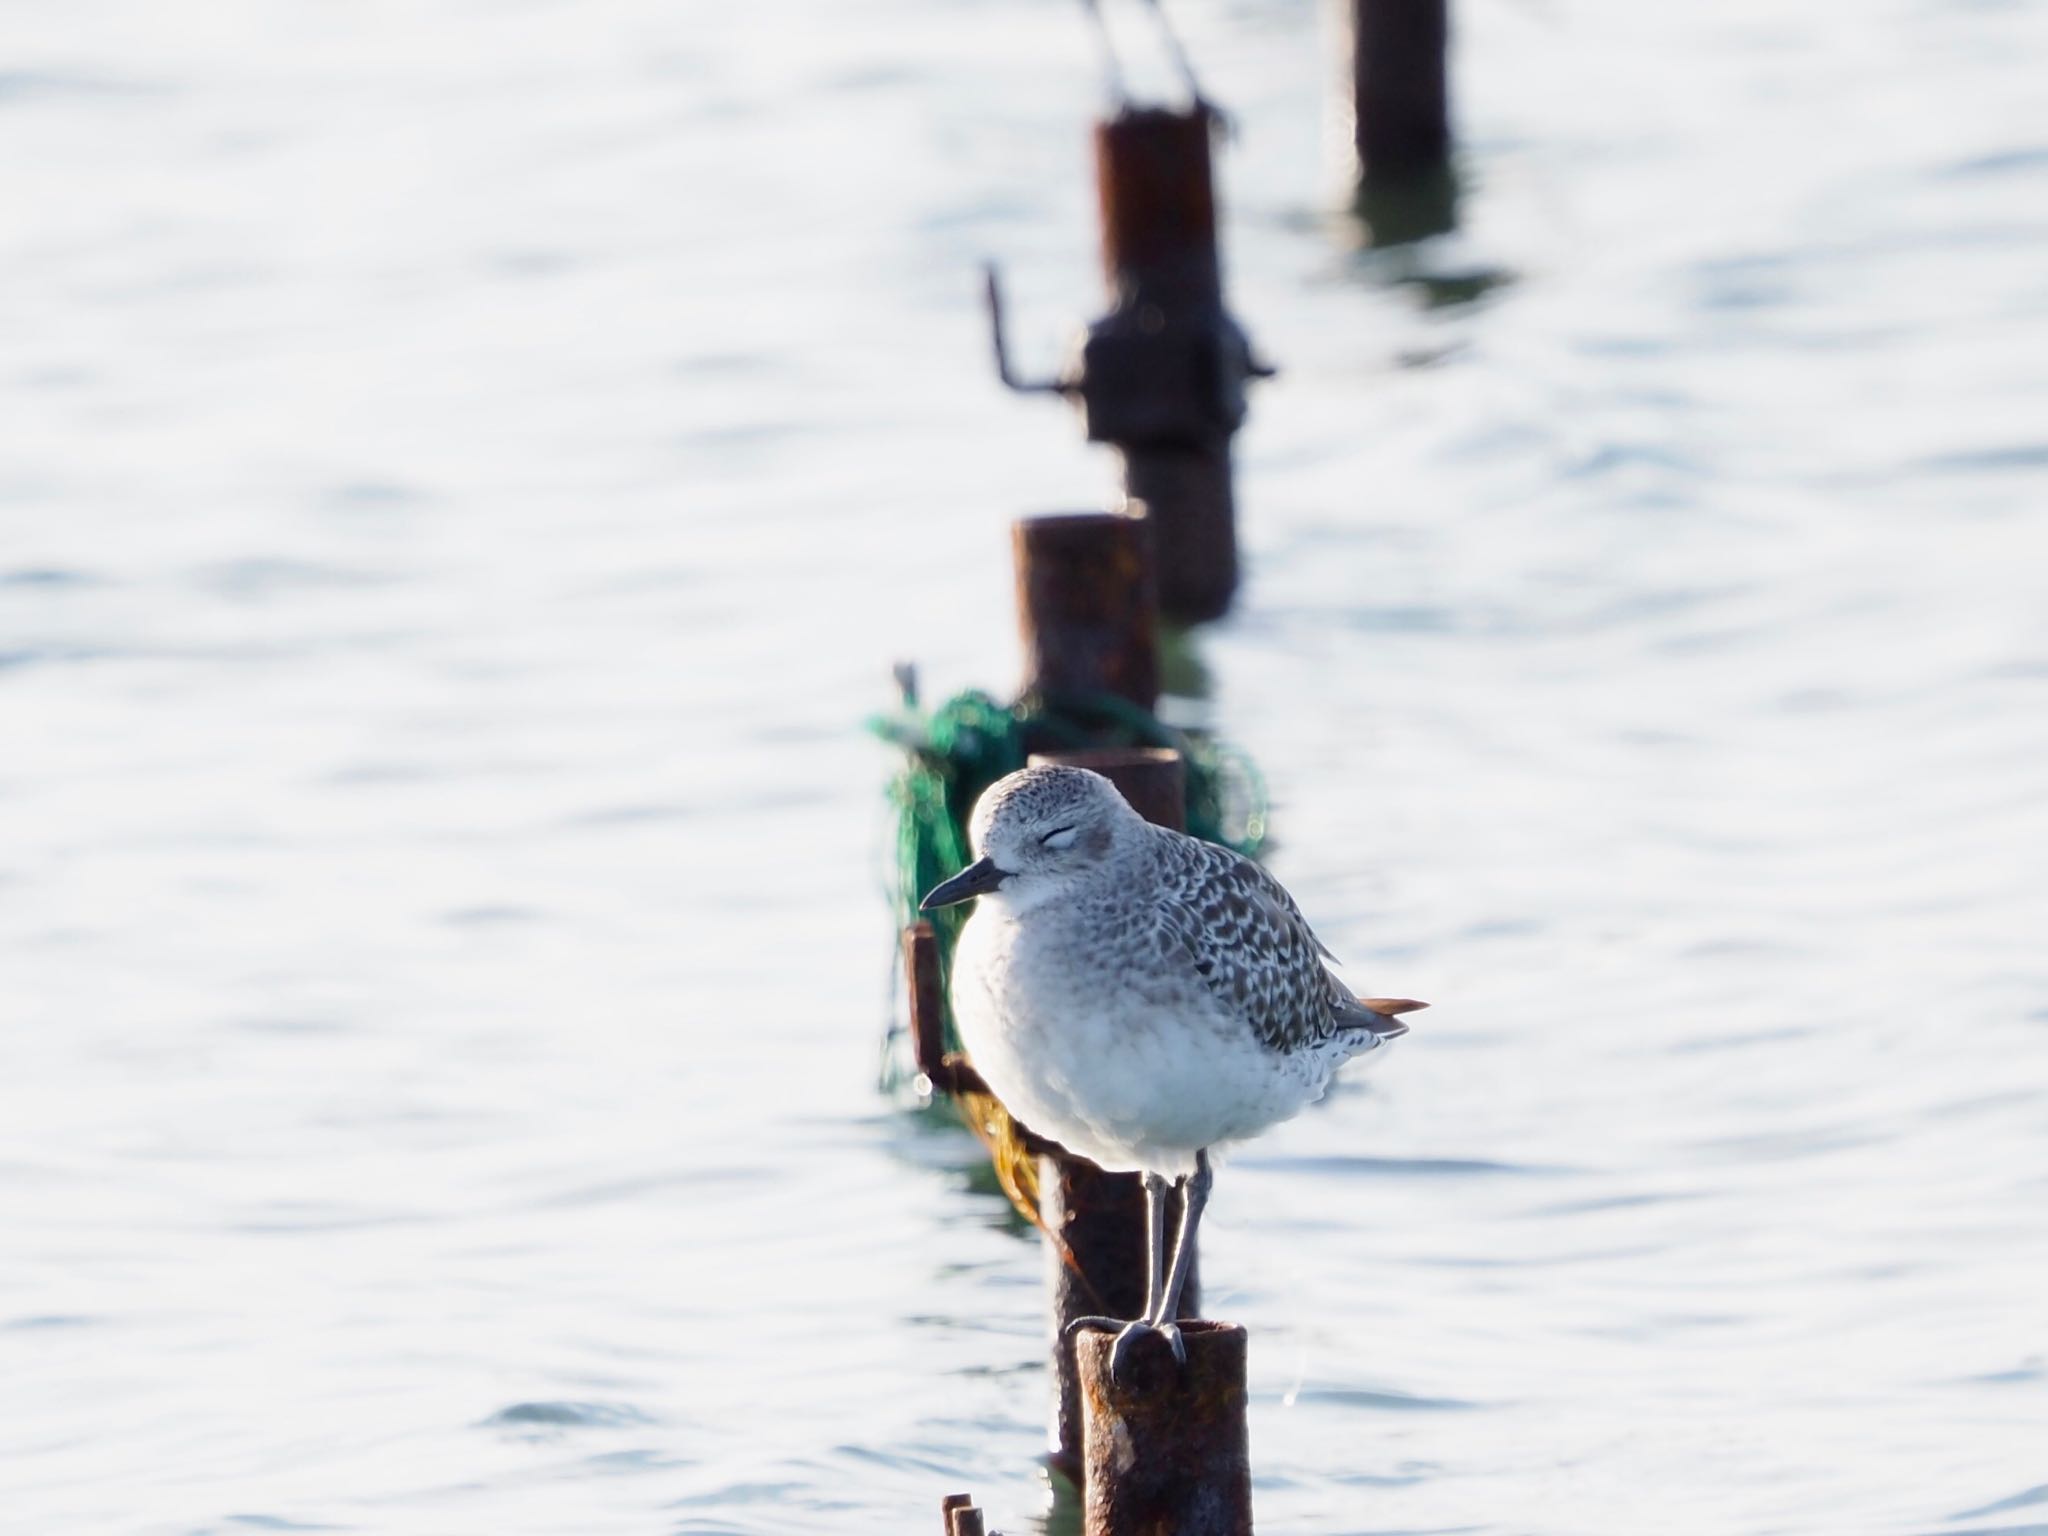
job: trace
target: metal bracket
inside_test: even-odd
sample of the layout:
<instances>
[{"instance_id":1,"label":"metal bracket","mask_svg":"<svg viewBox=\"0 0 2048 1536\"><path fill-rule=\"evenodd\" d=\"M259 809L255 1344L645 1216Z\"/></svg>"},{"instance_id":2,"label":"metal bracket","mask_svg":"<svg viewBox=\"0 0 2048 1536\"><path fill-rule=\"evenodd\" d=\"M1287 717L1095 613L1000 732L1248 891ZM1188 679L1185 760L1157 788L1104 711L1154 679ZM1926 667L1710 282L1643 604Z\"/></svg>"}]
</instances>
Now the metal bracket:
<instances>
[{"instance_id":1,"label":"metal bracket","mask_svg":"<svg viewBox=\"0 0 2048 1536\"><path fill-rule=\"evenodd\" d=\"M1012 369L1006 342L1005 312L998 269L993 261L984 265L986 306L988 312L993 352L998 378L1010 390L1021 393L1043 393L1068 396L1074 393L1074 386L1060 378L1035 381L1021 379Z\"/></svg>"}]
</instances>

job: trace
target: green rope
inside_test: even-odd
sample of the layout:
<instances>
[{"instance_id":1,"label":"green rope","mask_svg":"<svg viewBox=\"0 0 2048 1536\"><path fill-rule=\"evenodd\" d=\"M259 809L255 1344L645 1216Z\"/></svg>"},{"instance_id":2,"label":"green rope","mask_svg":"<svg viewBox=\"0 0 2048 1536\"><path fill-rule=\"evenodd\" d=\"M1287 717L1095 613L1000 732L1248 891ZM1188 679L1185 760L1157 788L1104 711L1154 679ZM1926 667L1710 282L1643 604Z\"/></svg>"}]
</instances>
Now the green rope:
<instances>
[{"instance_id":1,"label":"green rope","mask_svg":"<svg viewBox=\"0 0 2048 1536\"><path fill-rule=\"evenodd\" d=\"M978 796L999 778L1026 765L1029 752L1097 747L1166 747L1180 752L1185 766L1185 823L1189 833L1254 858L1266 841L1266 799L1263 784L1249 758L1202 733L1174 729L1142 708L1114 695L1031 693L1006 708L981 691L964 692L925 714L916 702L914 686L906 677L899 711L869 721L871 732L902 749L906 757L889 791L898 814L895 899L901 924L920 920L916 904L924 893L972 861L966 824ZM937 935L943 977L949 982L953 948L969 908L955 907L928 914ZM946 1024L947 1049L959 1048L949 1009Z\"/></svg>"}]
</instances>

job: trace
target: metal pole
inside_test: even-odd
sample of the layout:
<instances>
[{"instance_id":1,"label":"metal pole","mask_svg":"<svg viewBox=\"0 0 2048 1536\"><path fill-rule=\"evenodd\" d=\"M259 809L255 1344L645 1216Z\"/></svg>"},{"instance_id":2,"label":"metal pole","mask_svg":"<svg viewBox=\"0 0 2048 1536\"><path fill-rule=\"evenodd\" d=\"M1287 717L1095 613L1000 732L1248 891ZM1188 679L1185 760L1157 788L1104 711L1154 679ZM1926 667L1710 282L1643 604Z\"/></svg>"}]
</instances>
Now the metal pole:
<instances>
[{"instance_id":1,"label":"metal pole","mask_svg":"<svg viewBox=\"0 0 2048 1536\"><path fill-rule=\"evenodd\" d=\"M1353 165L1356 204L1370 226L1374 244L1383 245L1428 237L1455 227L1456 191L1450 165L1452 142L1449 112L1447 0L1343 0L1349 30Z\"/></svg>"},{"instance_id":2,"label":"metal pole","mask_svg":"<svg viewBox=\"0 0 2048 1536\"><path fill-rule=\"evenodd\" d=\"M1246 1382L1247 1333L1242 1327L1214 1321L1183 1324L1187 1361L1183 1368L1156 1335L1134 1352L1123 1383L1112 1378L1109 1368L1113 1339L1105 1333L1083 1334L1076 1342L1085 1421L1084 1536L1250 1536L1252 1525Z\"/></svg>"},{"instance_id":3,"label":"metal pole","mask_svg":"<svg viewBox=\"0 0 2048 1536\"><path fill-rule=\"evenodd\" d=\"M1082 369L1090 436L1116 445L1124 460L1126 495L1143 505L1154 521L1160 612L1177 623L1212 620L1227 612L1239 581L1230 439L1244 416L1243 381L1253 371L1245 338L1224 310L1211 157L1214 116L1199 106L1189 112L1134 108L1097 124L1094 135L1104 271L1114 310L1092 330Z\"/></svg>"},{"instance_id":4,"label":"metal pole","mask_svg":"<svg viewBox=\"0 0 2048 1536\"><path fill-rule=\"evenodd\" d=\"M1122 452L1126 495L1152 517L1157 531L1162 611L1179 623L1192 624L1220 618L1228 611L1239 581L1232 460L1229 440L1225 438L1194 447L1125 448Z\"/></svg>"},{"instance_id":5,"label":"metal pole","mask_svg":"<svg viewBox=\"0 0 2048 1536\"><path fill-rule=\"evenodd\" d=\"M915 1066L921 1075L938 1088L945 1070L943 988L935 929L929 922L915 922L904 928L901 941L909 1003L909 1013Z\"/></svg>"},{"instance_id":6,"label":"metal pole","mask_svg":"<svg viewBox=\"0 0 2048 1536\"><path fill-rule=\"evenodd\" d=\"M1212 113L1199 107L1185 113L1164 109L1129 109L1096 124L1094 134L1104 273L1113 302L1139 297L1157 303L1221 306L1222 293L1211 157Z\"/></svg>"},{"instance_id":7,"label":"metal pole","mask_svg":"<svg viewBox=\"0 0 2048 1536\"><path fill-rule=\"evenodd\" d=\"M930 922L908 924L901 936L914 1064L931 1093L958 1097L964 1094L986 1094L989 1090L962 1054L945 1052L944 988L937 936Z\"/></svg>"},{"instance_id":8,"label":"metal pole","mask_svg":"<svg viewBox=\"0 0 2048 1536\"><path fill-rule=\"evenodd\" d=\"M974 1503L971 1495L964 1493L949 1494L942 1500L941 1511L946 1536L985 1536L985 1523L983 1513Z\"/></svg>"},{"instance_id":9,"label":"metal pole","mask_svg":"<svg viewBox=\"0 0 2048 1536\"><path fill-rule=\"evenodd\" d=\"M1157 617L1149 530L1142 519L1128 515L1087 513L1019 519L1013 530L1019 620L1025 655L1026 690L1113 694L1151 710L1158 697Z\"/></svg>"},{"instance_id":10,"label":"metal pole","mask_svg":"<svg viewBox=\"0 0 2048 1536\"><path fill-rule=\"evenodd\" d=\"M1351 29L1354 118L1353 143L1361 173L1368 177L1413 181L1438 171L1448 163L1451 148L1447 64L1448 30L1447 0L1348 0Z\"/></svg>"}]
</instances>

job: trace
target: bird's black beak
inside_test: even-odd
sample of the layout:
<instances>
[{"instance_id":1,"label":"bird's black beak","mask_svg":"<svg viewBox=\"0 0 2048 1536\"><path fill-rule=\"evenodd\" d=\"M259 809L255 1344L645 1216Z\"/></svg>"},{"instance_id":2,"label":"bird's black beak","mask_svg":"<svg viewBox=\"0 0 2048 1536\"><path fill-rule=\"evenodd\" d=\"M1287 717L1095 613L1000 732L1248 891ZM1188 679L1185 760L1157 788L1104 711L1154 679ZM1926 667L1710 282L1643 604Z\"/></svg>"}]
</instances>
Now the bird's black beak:
<instances>
[{"instance_id":1,"label":"bird's black beak","mask_svg":"<svg viewBox=\"0 0 2048 1536\"><path fill-rule=\"evenodd\" d=\"M958 874L941 883L924 896L918 907L921 913L955 905L997 889L1013 872L1000 869L992 859L985 857L975 861Z\"/></svg>"}]
</instances>

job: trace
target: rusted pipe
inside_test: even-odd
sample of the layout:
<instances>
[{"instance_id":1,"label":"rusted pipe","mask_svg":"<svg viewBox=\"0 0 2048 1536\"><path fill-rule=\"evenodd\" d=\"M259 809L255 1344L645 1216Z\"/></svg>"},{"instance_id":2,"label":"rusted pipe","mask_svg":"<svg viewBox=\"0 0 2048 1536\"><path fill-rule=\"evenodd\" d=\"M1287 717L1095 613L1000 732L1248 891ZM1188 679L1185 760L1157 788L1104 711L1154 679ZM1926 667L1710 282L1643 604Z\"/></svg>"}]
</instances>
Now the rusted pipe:
<instances>
[{"instance_id":1,"label":"rusted pipe","mask_svg":"<svg viewBox=\"0 0 2048 1536\"><path fill-rule=\"evenodd\" d=\"M1159 613L1179 625L1204 621L1226 612L1239 581L1229 441L1245 419L1247 381L1273 372L1254 360L1249 341L1224 306L1211 154L1216 115L1199 103L1188 111L1128 107L1093 130L1103 261L1111 309L1089 327L1072 368L1058 380L1026 380L1012 368L1005 340L1000 287L991 268L987 295L997 373L1012 390L1059 393L1079 402L1087 439L1115 446L1123 460L1126 496L1149 517L1160 558L1156 568Z\"/></svg>"},{"instance_id":2,"label":"rusted pipe","mask_svg":"<svg viewBox=\"0 0 2048 1536\"><path fill-rule=\"evenodd\" d=\"M901 935L914 1064L933 1092L956 1097L969 1093L988 1094L986 1084L961 1055L944 1051L943 985L936 933L931 924L920 921L907 926Z\"/></svg>"},{"instance_id":3,"label":"rusted pipe","mask_svg":"<svg viewBox=\"0 0 2048 1536\"><path fill-rule=\"evenodd\" d=\"M1160 611L1175 623L1201 622L1224 614L1239 581L1229 440L1245 418L1245 382L1257 373L1247 339L1224 308L1211 153L1215 117L1201 105L1188 112L1130 108L1095 126L1095 145L1103 267L1113 308L1087 333L1077 386L1089 439L1114 444L1123 458L1126 494L1146 508L1154 526Z\"/></svg>"},{"instance_id":4,"label":"rusted pipe","mask_svg":"<svg viewBox=\"0 0 2048 1536\"><path fill-rule=\"evenodd\" d=\"M1058 1236L1064 1248L1047 1244L1047 1269L1055 1387L1051 1465L1077 1486L1084 1484L1084 1406L1075 1350L1078 1342L1095 1336L1087 1332L1065 1341L1064 1330L1074 1319L1090 1315L1133 1319L1144 1313L1146 1268L1145 1205L1141 1182L1134 1174L1110 1174L1062 1152L1050 1152L1039 1160L1039 1216L1048 1231ZM1181 1300L1178 1316L1192 1319L1199 1311L1199 1263L1196 1255ZM1177 1189L1167 1200L1168 1230L1179 1230L1183 1197Z\"/></svg>"},{"instance_id":5,"label":"rusted pipe","mask_svg":"<svg viewBox=\"0 0 2048 1536\"><path fill-rule=\"evenodd\" d=\"M1178 1364L1160 1335L1140 1339L1119 1382L1109 1371L1114 1336L1101 1332L1083 1333L1075 1341L1083 1405L1085 1467L1083 1521L1084 1536L1250 1536L1252 1521L1246 1386L1247 1333L1241 1326L1200 1320L1181 1325L1188 1361Z\"/></svg>"},{"instance_id":6,"label":"rusted pipe","mask_svg":"<svg viewBox=\"0 0 2048 1536\"><path fill-rule=\"evenodd\" d=\"M971 1495L963 1493L947 1495L942 1501L941 1509L945 1536L985 1536L985 1524L982 1512L975 1506Z\"/></svg>"},{"instance_id":7,"label":"rusted pipe","mask_svg":"<svg viewBox=\"0 0 2048 1536\"><path fill-rule=\"evenodd\" d=\"M1217 618L1228 611L1239 581L1231 452L1227 437L1193 447L1133 447L1122 450L1126 495L1145 510L1154 530L1154 553L1162 612L1182 624Z\"/></svg>"},{"instance_id":8,"label":"rusted pipe","mask_svg":"<svg viewBox=\"0 0 2048 1536\"><path fill-rule=\"evenodd\" d=\"M1094 136L1104 273L1113 299L1142 298L1158 303L1220 305L1222 294L1211 156L1214 113L1200 107L1186 112L1157 109L1127 109L1095 125Z\"/></svg>"},{"instance_id":9,"label":"rusted pipe","mask_svg":"<svg viewBox=\"0 0 2048 1536\"><path fill-rule=\"evenodd\" d=\"M915 1068L935 1085L944 1068L944 1006L942 978L935 929L928 921L909 924L901 935Z\"/></svg>"},{"instance_id":10,"label":"rusted pipe","mask_svg":"<svg viewBox=\"0 0 2048 1536\"><path fill-rule=\"evenodd\" d=\"M1375 243L1387 243L1387 237L1414 238L1450 227L1452 195L1450 164L1452 142L1449 113L1447 0L1341 0L1349 27L1353 171L1362 211L1391 214L1396 225L1413 224L1414 228L1374 229ZM1430 214L1440 203L1441 223L1432 229Z\"/></svg>"},{"instance_id":11,"label":"rusted pipe","mask_svg":"<svg viewBox=\"0 0 2048 1536\"><path fill-rule=\"evenodd\" d=\"M1026 655L1026 690L1114 694L1150 710L1158 698L1159 678L1155 631L1157 614L1149 531L1143 519L1128 515L1088 513L1025 518L1013 528L1020 630Z\"/></svg>"},{"instance_id":12,"label":"rusted pipe","mask_svg":"<svg viewBox=\"0 0 2048 1536\"><path fill-rule=\"evenodd\" d=\"M1045 1228L1061 1240L1048 1246L1048 1276L1056 1385L1053 1466L1078 1484L1083 1480L1083 1405L1073 1343L1065 1340L1066 1325L1083 1316L1139 1317L1146 1303L1146 1212L1141 1180L1134 1174L1107 1174L1086 1161L1055 1151L1041 1157L1039 1167L1039 1216ZM1102 772L1147 819L1178 830L1184 825L1185 768L1178 753L1164 749L1101 749L1033 757L1034 762L1061 762ZM1198 1314L1198 1265L1181 1297L1180 1316ZM1177 1188L1167 1203L1168 1230L1179 1229L1182 1195Z\"/></svg>"}]
</instances>

